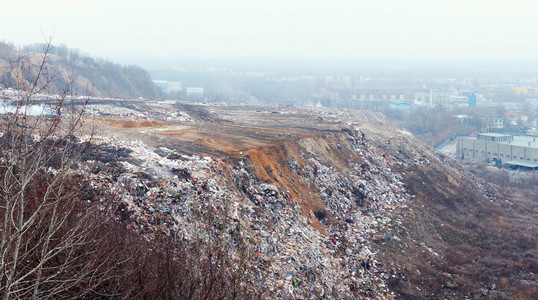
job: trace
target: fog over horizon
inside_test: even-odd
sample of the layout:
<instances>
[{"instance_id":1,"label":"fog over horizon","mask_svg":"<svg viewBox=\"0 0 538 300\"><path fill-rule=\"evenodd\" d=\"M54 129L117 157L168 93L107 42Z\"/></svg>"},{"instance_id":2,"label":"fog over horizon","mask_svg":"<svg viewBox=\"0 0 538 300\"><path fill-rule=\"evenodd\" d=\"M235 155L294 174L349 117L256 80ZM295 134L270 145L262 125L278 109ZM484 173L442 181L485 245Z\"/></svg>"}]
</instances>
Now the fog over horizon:
<instances>
[{"instance_id":1,"label":"fog over horizon","mask_svg":"<svg viewBox=\"0 0 538 300\"><path fill-rule=\"evenodd\" d=\"M528 0L502 1L408 1L394 0L341 2L319 1L249 1L243 0L221 1L212 0L200 1L104 1L78 2L61 0L51 1L24 0L20 1L5 1L0 16L2 31L1 39L19 45L43 42L46 37L53 36L53 44L64 44L71 48L78 48L94 57L100 57L124 64L137 64L147 68L156 68L189 59L210 61L218 59L230 61L245 59L249 61L270 64L274 61L296 61L308 63L325 60L329 63L365 65L378 62L396 66L420 62L427 67L430 62L442 62L448 65L455 61L464 65L468 62L491 62L514 63L523 66L536 65L538 49L538 23L533 12L537 6L535 1Z\"/></svg>"}]
</instances>

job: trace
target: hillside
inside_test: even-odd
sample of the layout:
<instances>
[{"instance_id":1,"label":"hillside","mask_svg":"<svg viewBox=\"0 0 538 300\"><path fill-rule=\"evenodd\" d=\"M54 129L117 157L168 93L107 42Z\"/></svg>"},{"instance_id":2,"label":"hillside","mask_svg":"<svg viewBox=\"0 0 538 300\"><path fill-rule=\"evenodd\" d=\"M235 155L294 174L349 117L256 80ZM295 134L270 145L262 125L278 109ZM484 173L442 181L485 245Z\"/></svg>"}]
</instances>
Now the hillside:
<instances>
[{"instance_id":1,"label":"hillside","mask_svg":"<svg viewBox=\"0 0 538 300\"><path fill-rule=\"evenodd\" d=\"M45 76L52 80L51 91L62 91L68 82L72 81L71 90L78 95L89 95L97 97L125 97L129 98L146 97L159 97L162 93L153 83L149 74L146 70L134 65L124 66L100 59L95 59L87 55L80 54L79 50L73 50L63 46L52 46L49 51ZM0 83L3 87L18 89L17 84L28 84L35 76L42 58L42 51L46 45L36 45L28 46L22 51L18 51L8 44L0 42Z\"/></svg>"},{"instance_id":2,"label":"hillside","mask_svg":"<svg viewBox=\"0 0 538 300\"><path fill-rule=\"evenodd\" d=\"M394 129L383 114L365 111L285 106L207 105L147 100L93 100L84 111L73 109L59 117L60 112L38 118L6 113L0 121L1 185L0 210L6 221L0 225L0 246L7 262L1 265L0 294L7 297L76 298L159 299L529 299L537 298L537 213L536 191L504 190L471 174L456 162L435 151L410 134ZM76 126L76 116L90 126ZM87 135L95 127L94 135Z\"/></svg>"},{"instance_id":3,"label":"hillside","mask_svg":"<svg viewBox=\"0 0 538 300\"><path fill-rule=\"evenodd\" d=\"M535 299L538 291L536 274L538 249L537 239L538 225L535 216L538 211L537 192L529 190L503 189L478 178L453 160L435 152L414 138L406 136L391 137L376 130L374 132L382 150L410 163L406 168L394 168L400 174L408 192L416 196L394 212L398 220L393 228L375 242L375 248L386 263L389 287L397 291L405 299L434 299L442 295L447 299L459 299L466 297L473 299Z\"/></svg>"},{"instance_id":4,"label":"hillside","mask_svg":"<svg viewBox=\"0 0 538 300\"><path fill-rule=\"evenodd\" d=\"M107 179L115 173L130 180L107 181L108 189L124 191L124 208L140 227L192 239L205 220L194 215L212 207L224 227L222 233L233 241L239 236L246 240L250 254L241 259L233 246L228 259L246 262L247 271L245 279L253 294L260 293L263 299L320 298L343 298L460 299L464 297L494 299L528 299L537 297L537 231L535 193L500 189L479 179L452 160L437 153L414 137L393 129L382 115L371 112L287 107L217 106L187 105L172 102L138 104L138 110L151 112L151 119L169 119L165 122L135 121L119 117L98 119L104 136L112 134L117 138L111 142L121 148L124 143L131 143L133 152L120 170L104 161L107 166L94 176ZM147 194L137 196L127 191L141 184L150 187ZM149 183L163 180L167 182L166 187ZM232 219L231 224L226 222L226 215Z\"/></svg>"}]
</instances>

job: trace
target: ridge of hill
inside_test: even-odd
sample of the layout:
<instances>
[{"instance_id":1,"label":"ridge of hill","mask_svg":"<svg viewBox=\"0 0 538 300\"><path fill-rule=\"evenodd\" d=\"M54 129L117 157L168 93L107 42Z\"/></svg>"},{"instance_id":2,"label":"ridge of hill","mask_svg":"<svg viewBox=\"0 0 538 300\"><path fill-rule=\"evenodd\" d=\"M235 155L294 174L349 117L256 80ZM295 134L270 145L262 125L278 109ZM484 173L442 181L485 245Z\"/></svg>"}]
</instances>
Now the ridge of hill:
<instances>
[{"instance_id":1,"label":"ridge of hill","mask_svg":"<svg viewBox=\"0 0 538 300\"><path fill-rule=\"evenodd\" d=\"M87 55L81 54L79 50L70 49L65 46L51 46L47 50L47 44L38 44L27 46L19 51L9 44L0 42L0 85L9 88L20 89L22 85L29 84L35 77L40 64L43 60L43 52L47 51L46 74L42 78L52 79L49 88L58 91L64 90L68 84L72 92L77 95L86 95L98 97L119 97L124 98L151 97L159 97L163 93L153 83L149 74L146 70L135 65L124 66L102 59L95 59Z\"/></svg>"}]
</instances>

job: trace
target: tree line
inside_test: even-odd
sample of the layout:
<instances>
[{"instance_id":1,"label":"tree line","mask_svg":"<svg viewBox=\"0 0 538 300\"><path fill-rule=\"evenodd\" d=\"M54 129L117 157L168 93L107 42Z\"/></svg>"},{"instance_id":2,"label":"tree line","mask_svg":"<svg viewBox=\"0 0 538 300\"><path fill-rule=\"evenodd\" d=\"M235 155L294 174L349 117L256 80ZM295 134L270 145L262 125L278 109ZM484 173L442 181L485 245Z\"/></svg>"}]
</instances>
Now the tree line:
<instances>
[{"instance_id":1,"label":"tree line","mask_svg":"<svg viewBox=\"0 0 538 300\"><path fill-rule=\"evenodd\" d=\"M49 84L60 91L71 77L73 78L71 87L73 93L80 95L89 95L103 97L150 97L161 97L162 93L152 81L149 73L144 69L135 65L122 66L105 59L94 58L78 49L72 49L63 44L53 45L46 43L37 43L24 46L19 50L12 44L5 42L0 42L0 82L3 86L15 88L18 81L16 72L21 64L37 67L41 58L46 52L47 60L47 72L55 74L56 80ZM23 75L26 80L31 80L35 74L35 70Z\"/></svg>"}]
</instances>

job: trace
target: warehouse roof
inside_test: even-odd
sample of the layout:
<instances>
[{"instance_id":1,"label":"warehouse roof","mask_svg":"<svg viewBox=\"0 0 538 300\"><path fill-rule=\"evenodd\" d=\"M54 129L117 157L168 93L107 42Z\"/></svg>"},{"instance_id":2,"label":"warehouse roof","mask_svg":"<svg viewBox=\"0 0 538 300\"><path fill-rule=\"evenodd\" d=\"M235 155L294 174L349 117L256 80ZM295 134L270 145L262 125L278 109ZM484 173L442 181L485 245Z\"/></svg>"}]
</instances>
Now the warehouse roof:
<instances>
[{"instance_id":1,"label":"warehouse roof","mask_svg":"<svg viewBox=\"0 0 538 300\"><path fill-rule=\"evenodd\" d=\"M514 166L517 167L522 167L535 169L538 168L538 163L534 162L527 161L521 160L514 160L506 163L508 165Z\"/></svg>"}]
</instances>

